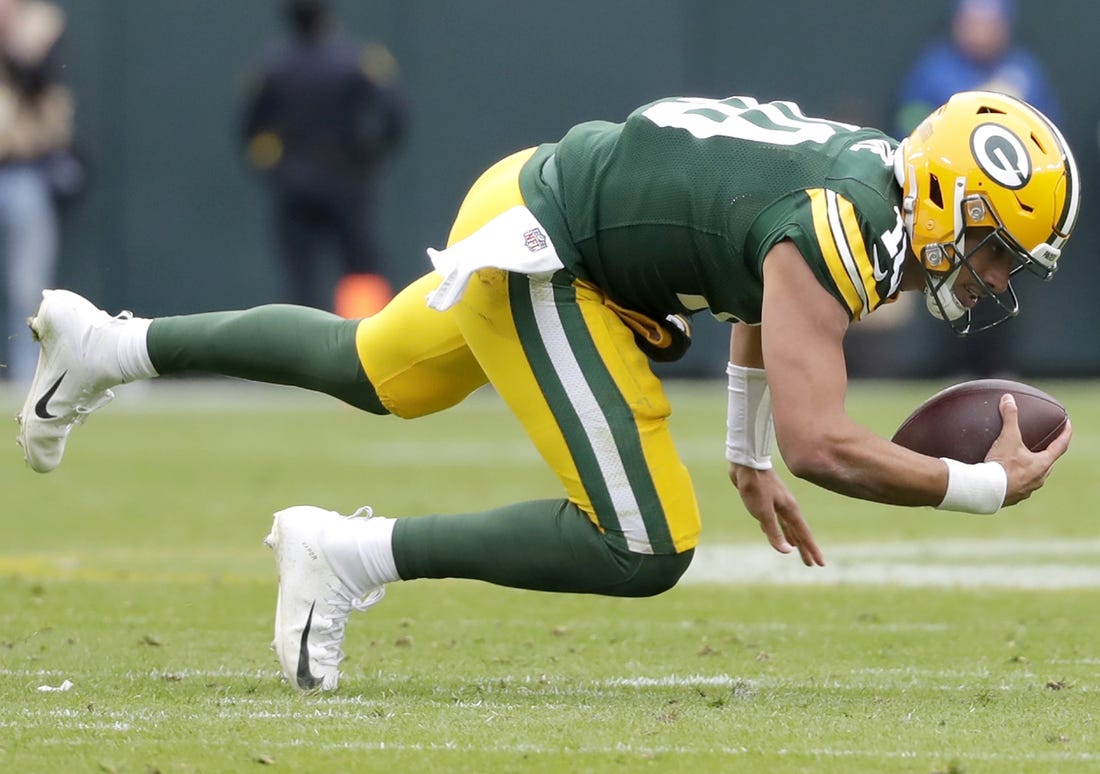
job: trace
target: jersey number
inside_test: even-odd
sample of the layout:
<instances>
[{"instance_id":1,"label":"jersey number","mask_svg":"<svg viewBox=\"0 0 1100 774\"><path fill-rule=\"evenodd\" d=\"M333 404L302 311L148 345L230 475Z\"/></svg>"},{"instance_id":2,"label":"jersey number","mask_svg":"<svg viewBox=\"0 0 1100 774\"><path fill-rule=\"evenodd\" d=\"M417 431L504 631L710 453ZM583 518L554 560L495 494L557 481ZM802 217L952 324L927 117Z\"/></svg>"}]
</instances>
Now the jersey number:
<instances>
[{"instance_id":1,"label":"jersey number","mask_svg":"<svg viewBox=\"0 0 1100 774\"><path fill-rule=\"evenodd\" d=\"M644 116L659 126L683 129L700 139L720 136L782 146L791 146L809 142L823 144L840 131L857 129L851 125L807 117L802 114L798 106L790 102L776 102L761 104L748 96L722 101L700 98L688 98L658 102L642 111Z\"/></svg>"}]
</instances>

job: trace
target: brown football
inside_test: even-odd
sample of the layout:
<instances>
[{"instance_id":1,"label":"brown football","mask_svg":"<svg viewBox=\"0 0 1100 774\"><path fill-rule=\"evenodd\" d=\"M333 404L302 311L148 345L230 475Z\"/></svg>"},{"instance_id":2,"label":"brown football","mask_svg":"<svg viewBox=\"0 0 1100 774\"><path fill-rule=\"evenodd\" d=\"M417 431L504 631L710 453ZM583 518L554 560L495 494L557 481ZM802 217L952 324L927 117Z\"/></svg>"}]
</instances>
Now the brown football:
<instances>
[{"instance_id":1,"label":"brown football","mask_svg":"<svg viewBox=\"0 0 1100 774\"><path fill-rule=\"evenodd\" d=\"M1003 427L998 404L1002 395L1012 393L1018 408L1018 419L1023 442L1032 451L1043 450L1060 433L1068 418L1065 407L1049 394L1027 384L1003 379L984 379L960 383L937 393L922 404L902 423L892 440L899 445L929 456L951 458L967 463L982 462Z\"/></svg>"}]
</instances>

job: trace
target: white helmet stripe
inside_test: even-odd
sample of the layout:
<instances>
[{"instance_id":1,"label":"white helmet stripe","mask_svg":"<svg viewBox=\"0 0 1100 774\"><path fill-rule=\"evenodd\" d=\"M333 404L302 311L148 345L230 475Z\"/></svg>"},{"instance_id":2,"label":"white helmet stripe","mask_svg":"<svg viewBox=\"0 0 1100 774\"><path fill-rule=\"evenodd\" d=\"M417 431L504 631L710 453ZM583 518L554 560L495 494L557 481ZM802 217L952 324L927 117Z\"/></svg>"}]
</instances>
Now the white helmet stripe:
<instances>
[{"instance_id":1,"label":"white helmet stripe","mask_svg":"<svg viewBox=\"0 0 1100 774\"><path fill-rule=\"evenodd\" d=\"M1060 249L1074 228L1080 211L1080 187L1078 183L1079 177L1074 157L1068 146L1059 134L1059 139L1064 150L1066 166L1066 189L1067 201L1062 218L1057 227L1059 233L1056 237L1056 241L1051 245Z\"/></svg>"},{"instance_id":2,"label":"white helmet stripe","mask_svg":"<svg viewBox=\"0 0 1100 774\"><path fill-rule=\"evenodd\" d=\"M1080 209L1080 197L1079 175L1075 159L1069 146L1057 126L1040 111L1027 103L1023 103L1033 110L1049 129L1057 142L1065 163L1066 187L1066 200L1059 222L1055 225L1056 230L1048 241L1051 246L1060 251L1075 227Z\"/></svg>"}]
</instances>

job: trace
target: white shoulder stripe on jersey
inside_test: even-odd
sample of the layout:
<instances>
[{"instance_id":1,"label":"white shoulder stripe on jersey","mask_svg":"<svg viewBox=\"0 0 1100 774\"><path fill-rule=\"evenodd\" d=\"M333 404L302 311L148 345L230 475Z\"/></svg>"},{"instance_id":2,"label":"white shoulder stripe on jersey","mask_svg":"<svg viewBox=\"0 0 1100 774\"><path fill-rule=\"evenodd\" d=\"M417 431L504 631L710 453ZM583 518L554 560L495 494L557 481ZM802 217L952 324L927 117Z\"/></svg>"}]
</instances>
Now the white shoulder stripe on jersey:
<instances>
[{"instance_id":1,"label":"white shoulder stripe on jersey","mask_svg":"<svg viewBox=\"0 0 1100 774\"><path fill-rule=\"evenodd\" d=\"M570 402L579 416L585 418L582 427L588 439L611 498L621 528L630 551L652 555L653 550L638 503L635 497L609 424L569 344L553 295L553 288L548 278L528 277L530 296L534 315L541 339Z\"/></svg>"}]
</instances>

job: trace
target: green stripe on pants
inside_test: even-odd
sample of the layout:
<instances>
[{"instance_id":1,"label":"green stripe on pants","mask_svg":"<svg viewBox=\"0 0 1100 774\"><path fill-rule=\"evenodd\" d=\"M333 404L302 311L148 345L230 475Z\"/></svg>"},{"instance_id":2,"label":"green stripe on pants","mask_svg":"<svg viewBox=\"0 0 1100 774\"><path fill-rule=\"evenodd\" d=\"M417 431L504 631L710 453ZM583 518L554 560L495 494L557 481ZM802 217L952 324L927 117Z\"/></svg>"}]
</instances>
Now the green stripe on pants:
<instances>
[{"instance_id":1,"label":"green stripe on pants","mask_svg":"<svg viewBox=\"0 0 1100 774\"><path fill-rule=\"evenodd\" d=\"M671 553L675 551L662 505L649 470L632 410L613 379L581 311L571 275L561 271L550 281L518 275L510 277L510 296L514 318L527 358L570 451L600 525L610 532L622 534L624 545L636 553ZM601 303L598 312L609 316L608 325L622 325ZM604 332L603 346L610 348L620 346ZM632 335L626 337L629 346L634 347Z\"/></svg>"},{"instance_id":2,"label":"green stripe on pants","mask_svg":"<svg viewBox=\"0 0 1100 774\"><path fill-rule=\"evenodd\" d=\"M617 456L640 514L653 553L674 553L675 549L668 527L663 507L648 468L633 412L612 377L601 356L576 302L576 292L572 284L564 285L555 282L553 286L555 303L570 348L613 437L613 447L602 450L605 454Z\"/></svg>"},{"instance_id":3,"label":"green stripe on pants","mask_svg":"<svg viewBox=\"0 0 1100 774\"><path fill-rule=\"evenodd\" d=\"M600 474L595 454L582 426L581 420L568 397L540 334L532 302L528 277L513 273L509 278L509 296L514 321L529 364L542 390L544 397L567 444L601 524L613 537L621 533L612 499Z\"/></svg>"}]
</instances>

